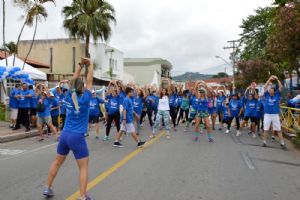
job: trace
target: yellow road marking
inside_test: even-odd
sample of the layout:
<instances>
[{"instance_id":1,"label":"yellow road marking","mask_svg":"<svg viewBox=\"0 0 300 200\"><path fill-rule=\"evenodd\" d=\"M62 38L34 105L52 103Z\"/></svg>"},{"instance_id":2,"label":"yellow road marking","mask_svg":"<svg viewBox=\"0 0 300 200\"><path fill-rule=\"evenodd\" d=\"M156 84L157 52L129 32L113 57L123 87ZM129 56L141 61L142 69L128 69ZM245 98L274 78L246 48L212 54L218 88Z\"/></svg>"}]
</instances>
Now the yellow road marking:
<instances>
[{"instance_id":1,"label":"yellow road marking","mask_svg":"<svg viewBox=\"0 0 300 200\"><path fill-rule=\"evenodd\" d=\"M143 148L139 148L132 152L126 156L121 160L115 164L110 168L104 172L88 183L87 187L87 191L91 190L93 188L104 180L108 177L114 172L120 168L124 165L141 152L146 148L153 144L156 141L161 138L164 134L162 131L161 133L157 135L157 137L147 142ZM77 191L67 198L67 200L76 200L80 195L79 190Z\"/></svg>"}]
</instances>

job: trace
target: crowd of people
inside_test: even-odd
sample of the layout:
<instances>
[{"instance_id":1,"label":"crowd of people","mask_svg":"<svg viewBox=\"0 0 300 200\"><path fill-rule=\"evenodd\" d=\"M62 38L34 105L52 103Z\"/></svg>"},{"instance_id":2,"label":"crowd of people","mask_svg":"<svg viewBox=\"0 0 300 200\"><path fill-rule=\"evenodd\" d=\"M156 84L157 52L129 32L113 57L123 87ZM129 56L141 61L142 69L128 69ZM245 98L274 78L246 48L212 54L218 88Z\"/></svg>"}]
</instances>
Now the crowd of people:
<instances>
[{"instance_id":1,"label":"crowd of people","mask_svg":"<svg viewBox=\"0 0 300 200\"><path fill-rule=\"evenodd\" d=\"M194 131L194 140L198 141L202 133L207 132L207 141L213 143L215 139L213 135L217 129L226 133L235 133L237 137L241 136L242 130L247 127L250 119L249 135L255 138L259 135L262 139L262 146L267 147L268 132L272 131L272 139L275 132L279 136L281 148L287 149L281 131L280 117L279 116L282 85L276 76L270 76L264 87L264 92L259 94L254 83L249 86L244 93L232 93L227 96L225 87L214 89L210 87L203 81L199 80L192 86L187 85L185 88L181 85L172 84L170 81L159 86L148 85L144 86L138 86L133 83L125 84L118 80L111 81L105 90L97 91L93 90L93 66L88 58L83 58L70 83L65 88L60 85L50 89L44 84L38 84L34 87L25 83L16 86L11 92L10 96L11 118L11 128L15 130L20 129L22 124L28 132L31 127L37 127L39 134L38 141L44 140L44 127L48 128L58 141L57 155L49 171L47 186L43 193L47 196L53 196L52 184L57 173L71 149L79 166L80 178L80 194L82 199L90 199L86 194L88 164L89 154L85 137L89 136L89 131L93 124L96 130L95 138L100 139L100 123L102 118L105 125L105 133L102 140L109 141L112 127L116 128L115 139L112 146L123 147L122 138L123 134L130 134L139 148L147 142L140 139L141 130L148 122L151 130L148 134L149 139L156 137L159 130L165 129L167 139L171 139L172 133L176 132L179 125L183 132ZM84 67L88 69L86 84L79 78L81 71ZM231 126L234 119L235 125Z\"/></svg>"}]
</instances>

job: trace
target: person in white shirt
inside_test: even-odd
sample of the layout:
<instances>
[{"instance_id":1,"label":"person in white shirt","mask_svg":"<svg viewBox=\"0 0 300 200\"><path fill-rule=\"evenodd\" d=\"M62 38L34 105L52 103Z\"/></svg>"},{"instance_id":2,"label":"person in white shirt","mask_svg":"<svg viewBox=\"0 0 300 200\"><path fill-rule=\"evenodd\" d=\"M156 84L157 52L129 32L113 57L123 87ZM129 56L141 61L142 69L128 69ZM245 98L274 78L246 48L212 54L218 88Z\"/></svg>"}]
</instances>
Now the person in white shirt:
<instances>
[{"instance_id":1,"label":"person in white shirt","mask_svg":"<svg viewBox=\"0 0 300 200\"><path fill-rule=\"evenodd\" d=\"M155 136L158 130L161 120L163 119L165 129L167 133L167 139L170 139L170 111L168 94L166 89L161 89L160 94L158 107L158 111L156 117L155 123L154 123L152 135L151 134L150 138L156 137Z\"/></svg>"}]
</instances>

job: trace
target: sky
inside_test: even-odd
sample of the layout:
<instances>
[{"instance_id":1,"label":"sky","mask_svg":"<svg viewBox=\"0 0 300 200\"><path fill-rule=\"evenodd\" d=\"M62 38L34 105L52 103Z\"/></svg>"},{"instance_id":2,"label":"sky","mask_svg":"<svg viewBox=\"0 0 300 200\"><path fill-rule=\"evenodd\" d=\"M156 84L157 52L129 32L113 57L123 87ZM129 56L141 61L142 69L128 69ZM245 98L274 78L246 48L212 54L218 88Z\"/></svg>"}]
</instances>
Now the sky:
<instances>
[{"instance_id":1,"label":"sky","mask_svg":"<svg viewBox=\"0 0 300 200\"><path fill-rule=\"evenodd\" d=\"M176 75L188 72L196 72L210 74L222 72L232 73L232 68L216 56L220 56L229 62L229 50L224 50L223 47L228 46L227 41L238 39L242 30L238 27L242 24L242 19L251 14L259 7L264 7L271 4L274 0L174 0L106 0L113 5L116 11L117 25L112 25L113 29L111 38L107 41L108 45L112 46L123 51L125 57L137 58L150 57L161 58L169 60L173 66L172 74ZM69 36L62 26L63 19L61 12L63 6L70 5L72 0L56 0L56 6L50 3L45 4L48 11L48 19L39 24L36 39L68 38ZM22 25L22 21L21 16L24 14L22 10L12 5L12 0L6 0L6 41L16 41ZM33 28L26 27L21 39L31 40L33 33ZM0 17L1 23L0 44L2 47L2 1L0 7L1 12Z\"/></svg>"}]
</instances>

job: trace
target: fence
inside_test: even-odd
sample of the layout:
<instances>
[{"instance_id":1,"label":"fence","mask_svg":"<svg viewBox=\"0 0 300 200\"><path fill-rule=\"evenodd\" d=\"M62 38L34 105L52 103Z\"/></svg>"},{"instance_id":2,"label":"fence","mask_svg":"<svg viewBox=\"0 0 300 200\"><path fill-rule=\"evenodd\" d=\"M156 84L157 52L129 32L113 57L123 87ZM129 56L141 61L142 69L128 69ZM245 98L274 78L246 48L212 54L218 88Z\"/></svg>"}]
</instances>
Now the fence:
<instances>
[{"instance_id":1,"label":"fence","mask_svg":"<svg viewBox=\"0 0 300 200\"><path fill-rule=\"evenodd\" d=\"M300 136L300 109L283 106L281 106L281 111L280 115L282 124L282 128L287 131L288 134L293 137Z\"/></svg>"}]
</instances>

